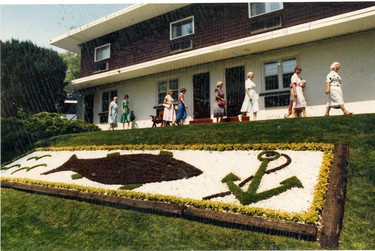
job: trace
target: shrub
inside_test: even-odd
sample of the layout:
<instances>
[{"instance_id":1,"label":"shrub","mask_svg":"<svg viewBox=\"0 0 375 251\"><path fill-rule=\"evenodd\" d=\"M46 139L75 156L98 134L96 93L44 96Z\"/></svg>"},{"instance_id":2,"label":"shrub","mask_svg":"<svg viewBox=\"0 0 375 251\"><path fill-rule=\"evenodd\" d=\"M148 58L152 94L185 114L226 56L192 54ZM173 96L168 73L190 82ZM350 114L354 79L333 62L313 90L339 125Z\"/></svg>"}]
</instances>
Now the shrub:
<instances>
[{"instance_id":1,"label":"shrub","mask_svg":"<svg viewBox=\"0 0 375 251\"><path fill-rule=\"evenodd\" d=\"M59 135L65 134L86 132L93 131L99 131L100 129L95 125L87 123L83 121L70 121L63 118L61 114L44 112L33 114L28 114L20 111L16 117L11 117L1 118L1 141L2 163L9 160L14 157L21 154L30 149L34 148L33 144L40 139L44 139Z\"/></svg>"}]
</instances>

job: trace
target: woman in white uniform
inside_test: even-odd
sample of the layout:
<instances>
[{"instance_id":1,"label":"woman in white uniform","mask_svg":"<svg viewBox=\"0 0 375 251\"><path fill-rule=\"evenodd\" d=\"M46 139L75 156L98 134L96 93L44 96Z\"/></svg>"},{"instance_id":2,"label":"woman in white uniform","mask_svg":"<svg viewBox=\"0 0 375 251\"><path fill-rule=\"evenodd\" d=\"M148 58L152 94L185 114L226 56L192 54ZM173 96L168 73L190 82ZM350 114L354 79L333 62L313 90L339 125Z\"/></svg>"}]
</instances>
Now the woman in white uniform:
<instances>
[{"instance_id":1,"label":"woman in white uniform","mask_svg":"<svg viewBox=\"0 0 375 251\"><path fill-rule=\"evenodd\" d=\"M329 99L327 103L326 111L325 116L329 116L330 109L333 108L340 108L343 112L346 115L350 115L354 113L348 111L345 107L344 104L343 95L341 87L342 78L338 75L338 72L340 68L340 63L338 62L334 62L331 66L331 71L327 76L326 85L326 89L325 93L328 94Z\"/></svg>"},{"instance_id":2,"label":"woman in white uniform","mask_svg":"<svg viewBox=\"0 0 375 251\"><path fill-rule=\"evenodd\" d=\"M250 72L247 74L248 78L245 82L245 95L243 103L241 109L241 113L238 117L241 122L242 120L242 114L247 114L247 116L250 116L250 113L253 113L253 118L255 121L257 117L257 113L259 110L258 98L259 99L257 92L256 94L256 84L253 82L254 74L253 72Z\"/></svg>"}]
</instances>

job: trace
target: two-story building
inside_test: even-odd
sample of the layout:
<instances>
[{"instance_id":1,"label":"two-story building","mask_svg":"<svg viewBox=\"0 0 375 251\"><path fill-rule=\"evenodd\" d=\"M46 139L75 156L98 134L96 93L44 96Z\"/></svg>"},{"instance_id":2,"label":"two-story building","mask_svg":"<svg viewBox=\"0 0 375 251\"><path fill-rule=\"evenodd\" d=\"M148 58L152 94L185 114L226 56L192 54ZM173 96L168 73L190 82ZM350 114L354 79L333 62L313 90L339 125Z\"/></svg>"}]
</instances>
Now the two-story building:
<instances>
[{"instance_id":1,"label":"two-story building","mask_svg":"<svg viewBox=\"0 0 375 251\"><path fill-rule=\"evenodd\" d=\"M213 117L214 90L218 80L223 81L225 95L228 101L227 106L228 116L238 116L244 96L244 82L248 71L254 71L257 92L260 94L258 119L271 119L282 118L287 111L289 100L289 85L295 66L299 65L303 68L302 77L308 81L304 93L308 105L307 112L309 116L323 116L327 99L325 92L326 75L330 72L330 65L336 61L341 63L340 75L343 79L343 90L346 107L354 113L373 113L375 109L375 2L297 2L279 3L275 2L251 3L137 4L71 31L52 40L50 44L77 53L81 54L81 77L73 81L67 88L76 91L78 99L77 117L107 128L108 105L113 96L119 96L119 105L125 94L130 96L130 106L136 113L135 127L148 127L152 125L149 114L156 115L169 88L174 89L175 101L180 88L184 87L188 90L185 96L188 106L188 121ZM332 116L343 112L334 110Z\"/></svg>"}]
</instances>

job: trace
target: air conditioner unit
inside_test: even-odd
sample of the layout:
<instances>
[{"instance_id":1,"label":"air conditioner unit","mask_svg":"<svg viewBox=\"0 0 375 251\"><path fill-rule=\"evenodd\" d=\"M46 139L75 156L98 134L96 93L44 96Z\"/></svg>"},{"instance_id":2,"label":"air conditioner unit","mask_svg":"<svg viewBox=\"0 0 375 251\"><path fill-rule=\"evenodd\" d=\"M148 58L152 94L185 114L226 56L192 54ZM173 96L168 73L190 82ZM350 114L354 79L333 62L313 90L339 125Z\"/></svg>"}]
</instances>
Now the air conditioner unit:
<instances>
[{"instance_id":1,"label":"air conditioner unit","mask_svg":"<svg viewBox=\"0 0 375 251\"><path fill-rule=\"evenodd\" d=\"M172 43L170 46L170 53L176 53L192 49L193 47L193 41L191 40L184 40L186 41L181 41Z\"/></svg>"},{"instance_id":2,"label":"air conditioner unit","mask_svg":"<svg viewBox=\"0 0 375 251\"><path fill-rule=\"evenodd\" d=\"M99 62L101 63L96 63L95 66L94 72L96 72L105 71L109 69L109 62Z\"/></svg>"},{"instance_id":3,"label":"air conditioner unit","mask_svg":"<svg viewBox=\"0 0 375 251\"><path fill-rule=\"evenodd\" d=\"M251 34L255 34L268 31L282 27L282 21L280 16L274 16L269 18L254 22L250 24Z\"/></svg>"}]
</instances>

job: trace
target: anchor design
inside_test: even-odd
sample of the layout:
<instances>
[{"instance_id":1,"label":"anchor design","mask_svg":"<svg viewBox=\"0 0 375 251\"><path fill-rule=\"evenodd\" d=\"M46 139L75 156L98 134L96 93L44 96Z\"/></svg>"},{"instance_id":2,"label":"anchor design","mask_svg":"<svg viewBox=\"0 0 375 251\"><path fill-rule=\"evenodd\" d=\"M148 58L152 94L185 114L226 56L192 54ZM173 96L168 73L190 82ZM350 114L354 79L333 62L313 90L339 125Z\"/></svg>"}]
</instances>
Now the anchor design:
<instances>
[{"instance_id":1,"label":"anchor design","mask_svg":"<svg viewBox=\"0 0 375 251\"><path fill-rule=\"evenodd\" d=\"M266 151L258 154L258 159L262 162L259 168L253 177L248 187L247 191L242 190L240 186L237 185L233 182L240 180L237 176L232 173L228 174L221 182L226 183L229 189L235 196L239 200L241 204L246 205L270 198L277 195L282 193L294 187L299 188L303 188L301 181L295 176L291 177L280 182L280 186L269 190L258 193L257 192L258 189L263 176L268 172L266 171L269 163L279 158L281 155L275 151Z\"/></svg>"}]
</instances>

